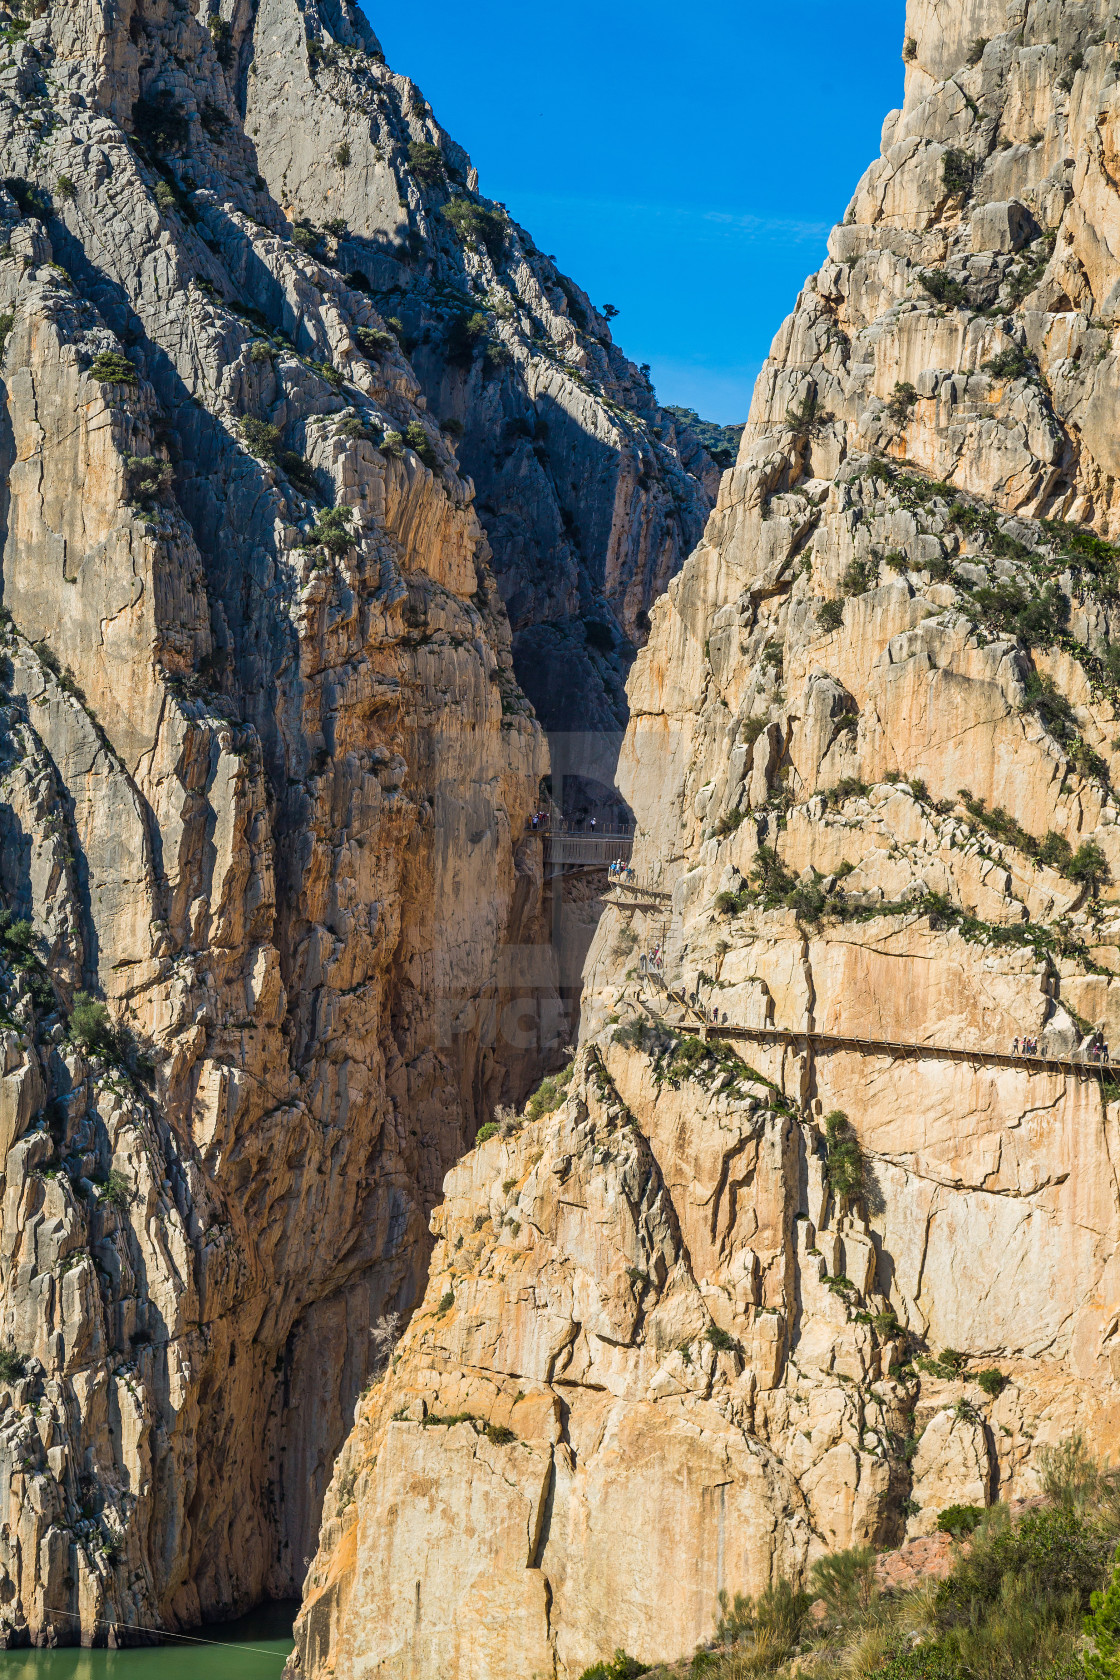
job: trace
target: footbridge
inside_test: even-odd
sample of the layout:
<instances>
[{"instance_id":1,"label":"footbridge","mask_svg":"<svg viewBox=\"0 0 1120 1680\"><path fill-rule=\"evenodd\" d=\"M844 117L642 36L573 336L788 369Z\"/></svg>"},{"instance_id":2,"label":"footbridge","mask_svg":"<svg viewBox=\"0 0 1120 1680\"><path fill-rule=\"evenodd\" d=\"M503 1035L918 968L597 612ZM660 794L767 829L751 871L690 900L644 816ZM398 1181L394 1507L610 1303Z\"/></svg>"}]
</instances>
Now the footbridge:
<instances>
[{"instance_id":1,"label":"footbridge","mask_svg":"<svg viewBox=\"0 0 1120 1680\"><path fill-rule=\"evenodd\" d=\"M543 856L546 872L550 874L566 874L584 870L603 870L615 863L628 863L633 849L633 834L618 832L584 832L576 833L545 830L543 834Z\"/></svg>"},{"instance_id":2,"label":"footbridge","mask_svg":"<svg viewBox=\"0 0 1120 1680\"><path fill-rule=\"evenodd\" d=\"M974 1047L915 1041L903 1041L826 1031L814 1027L790 1028L773 1025L752 1026L729 1022L716 1011L708 1015L686 994L666 984L653 965L646 964L642 974L667 1002L679 1006L700 1039L744 1040L777 1045L794 1050L850 1050L863 1055L894 1060L920 1060L937 1059L996 1067L1025 1069L1032 1072L1050 1072L1080 1079L1091 1078L1120 1082L1120 1061L1105 1057L1091 1059L1082 1051L1066 1057L1036 1053L1024 1054ZM679 1030L685 1022L669 1020L648 1010L665 1025Z\"/></svg>"}]
</instances>

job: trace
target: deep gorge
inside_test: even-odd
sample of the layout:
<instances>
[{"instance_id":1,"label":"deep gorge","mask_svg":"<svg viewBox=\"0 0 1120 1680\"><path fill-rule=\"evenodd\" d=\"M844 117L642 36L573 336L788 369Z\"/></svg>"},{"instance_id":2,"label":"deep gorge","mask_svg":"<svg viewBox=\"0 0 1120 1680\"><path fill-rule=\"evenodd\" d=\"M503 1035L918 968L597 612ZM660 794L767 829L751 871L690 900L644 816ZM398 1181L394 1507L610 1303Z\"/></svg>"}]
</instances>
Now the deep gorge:
<instances>
[{"instance_id":1,"label":"deep gorge","mask_svg":"<svg viewBox=\"0 0 1120 1680\"><path fill-rule=\"evenodd\" d=\"M620 1647L652 1665L712 1639L723 1594L806 1581L826 1553L932 1539L945 1509L987 1510L1037 1495L1043 1450L1071 1437L1107 1457L1120 1419L1117 1086L1096 1051L1120 1038L1117 615L1117 21L1099 0L909 0L905 101L770 352L733 467L722 471L614 342L607 317L482 190L470 159L350 4L27 3L0 27L2 503L0 1273L0 1627L8 1645L127 1642L129 1627L188 1628L303 1593L291 1674L573 1679ZM535 811L634 821L633 881L548 879ZM1002 1056L1014 1039L1039 1043L1039 1065Z\"/></svg>"}]
</instances>

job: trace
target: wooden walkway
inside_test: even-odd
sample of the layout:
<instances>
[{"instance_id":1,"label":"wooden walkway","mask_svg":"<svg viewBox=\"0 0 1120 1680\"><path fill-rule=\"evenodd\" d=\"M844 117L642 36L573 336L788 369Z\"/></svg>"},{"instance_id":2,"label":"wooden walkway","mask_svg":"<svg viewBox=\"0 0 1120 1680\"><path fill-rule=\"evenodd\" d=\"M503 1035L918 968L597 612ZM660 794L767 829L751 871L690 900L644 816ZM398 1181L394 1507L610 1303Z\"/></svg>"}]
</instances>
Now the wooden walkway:
<instances>
[{"instance_id":1,"label":"wooden walkway","mask_svg":"<svg viewBox=\"0 0 1120 1680\"><path fill-rule=\"evenodd\" d=\"M546 869L555 874L580 869L607 869L614 862L628 862L633 848L633 836L629 834L604 832L568 833L546 830L543 834L543 858Z\"/></svg>"},{"instance_id":2,"label":"wooden walkway","mask_svg":"<svg viewBox=\"0 0 1120 1680\"><path fill-rule=\"evenodd\" d=\"M898 1060L938 1059L1009 1068L1023 1068L1032 1072L1052 1072L1080 1078L1095 1077L1102 1082L1116 1067L1116 1078L1120 1083L1120 1061L1091 1061L1081 1056L1062 1057L1039 1054L1028 1055L915 1041L898 1041L808 1029L793 1029L774 1026L754 1027L708 1020L685 995L664 986L655 973L647 972L646 977L662 987L667 999L687 1011L693 1019L700 1038L743 1038L764 1043L775 1043L795 1049L850 1049L862 1054Z\"/></svg>"}]
</instances>

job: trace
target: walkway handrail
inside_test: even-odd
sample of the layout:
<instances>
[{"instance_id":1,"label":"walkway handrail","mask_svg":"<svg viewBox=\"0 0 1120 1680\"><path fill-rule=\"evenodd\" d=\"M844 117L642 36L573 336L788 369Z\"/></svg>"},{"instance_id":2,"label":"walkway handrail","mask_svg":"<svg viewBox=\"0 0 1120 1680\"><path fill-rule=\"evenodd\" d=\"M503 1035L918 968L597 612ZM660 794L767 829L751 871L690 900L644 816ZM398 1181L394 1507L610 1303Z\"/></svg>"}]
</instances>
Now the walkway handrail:
<instances>
[{"instance_id":1,"label":"walkway handrail","mask_svg":"<svg viewBox=\"0 0 1120 1680\"><path fill-rule=\"evenodd\" d=\"M617 877L610 886L646 897L664 902L670 902L672 897L671 892L650 887L639 881L627 881L621 877Z\"/></svg>"},{"instance_id":2,"label":"walkway handrail","mask_svg":"<svg viewBox=\"0 0 1120 1680\"><path fill-rule=\"evenodd\" d=\"M1114 1062L1111 1057L1091 1060L1086 1057L1065 1057L992 1051L960 1046L941 1045L918 1041L899 1041L869 1038L805 1028L755 1027L709 1021L685 998L667 987L665 992L671 1000L694 1014L708 1037L747 1037L755 1040L819 1046L834 1045L853 1048L865 1054L885 1055L902 1059L932 1057L1010 1067L1026 1066L1032 1069L1102 1073L1115 1066L1120 1071L1120 1060Z\"/></svg>"},{"instance_id":3,"label":"walkway handrail","mask_svg":"<svg viewBox=\"0 0 1120 1680\"><path fill-rule=\"evenodd\" d=\"M545 863L553 865L587 865L607 868L611 863L629 860L633 845L633 836L621 834L559 834L545 831L543 853Z\"/></svg>"}]
</instances>

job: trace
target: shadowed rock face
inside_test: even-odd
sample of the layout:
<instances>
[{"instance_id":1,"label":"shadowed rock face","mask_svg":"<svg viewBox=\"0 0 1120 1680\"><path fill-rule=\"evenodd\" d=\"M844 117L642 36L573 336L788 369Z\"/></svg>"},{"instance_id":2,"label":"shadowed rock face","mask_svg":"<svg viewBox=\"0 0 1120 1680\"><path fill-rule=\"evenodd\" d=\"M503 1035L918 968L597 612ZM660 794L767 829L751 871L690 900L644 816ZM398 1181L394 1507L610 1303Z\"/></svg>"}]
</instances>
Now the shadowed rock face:
<instances>
[{"instance_id":1,"label":"shadowed rock face","mask_svg":"<svg viewBox=\"0 0 1120 1680\"><path fill-rule=\"evenodd\" d=\"M607 320L499 206L485 205L482 219L462 218L478 179L465 152L443 131L416 84L384 67L376 38L359 12L337 6L263 0L247 23L238 10L229 50L258 167L284 210L323 231L339 268L358 275L383 315L394 318L433 416L458 435L461 468L473 478L498 585L512 624L515 671L547 729L622 728L626 719L623 678L648 629L648 609L699 539L718 486L718 471L686 424L658 404L647 377L614 345Z\"/></svg>"},{"instance_id":2,"label":"shadowed rock face","mask_svg":"<svg viewBox=\"0 0 1120 1680\"><path fill-rule=\"evenodd\" d=\"M610 645L586 661L586 681L617 724L624 637L695 539L714 483L707 458L656 411L651 392L593 316L577 328L555 270L485 201L463 197L491 252L437 213L447 191L403 168L409 142L443 149L442 181L471 172L409 84L389 73L357 12L236 8L209 17L157 0L103 13L93 4L9 24L0 76L0 244L3 668L0 884L18 926L1 929L0 1497L0 1638L103 1641L109 1623L182 1625L297 1591L315 1542L324 1490L371 1362L370 1324L420 1299L431 1244L427 1224L444 1176L497 1102L523 1098L563 1032L542 908L539 845L525 835L548 764L547 742L516 676L508 597L522 626L598 613ZM498 570L445 421L458 415L492 501ZM411 367L388 315L401 281L401 314L460 338ZM452 284L494 307L468 333ZM320 239L300 217L348 218Z\"/></svg>"},{"instance_id":3,"label":"shadowed rock face","mask_svg":"<svg viewBox=\"0 0 1120 1680\"><path fill-rule=\"evenodd\" d=\"M291 1669L302 1676L573 1676L620 1646L648 1663L684 1655L714 1631L720 1590L755 1592L833 1548L930 1536L943 1508L1035 1493L1040 1447L1080 1431L1095 1452L1112 1454L1120 1418L1120 1109L1115 1081L1014 1063L1014 1042L1086 1059L1097 1031L1120 1053L1120 688L1112 643L1120 588L1113 376L1120 213L1110 156L1120 109L1115 21L1104 5L909 4L906 100L764 367L740 452L699 545L652 611L652 631L631 672L618 782L639 823L632 866L653 897L604 914L585 971L583 1042L562 1104L487 1141L447 1177L428 1291L392 1366L363 1401L328 1496ZM657 943L676 999L642 980L638 955ZM732 1042L697 1035L715 1021L758 1031Z\"/></svg>"}]
</instances>

